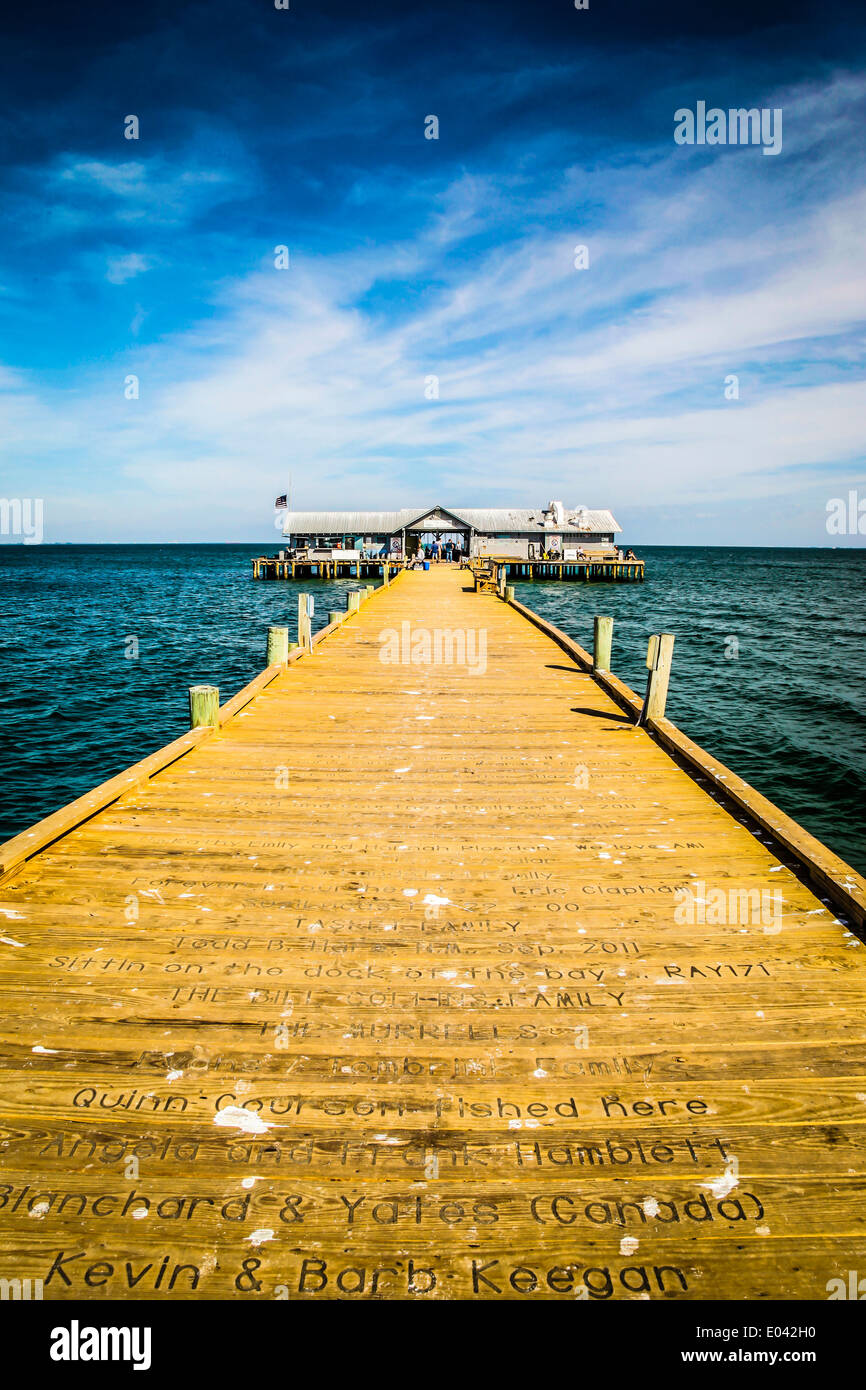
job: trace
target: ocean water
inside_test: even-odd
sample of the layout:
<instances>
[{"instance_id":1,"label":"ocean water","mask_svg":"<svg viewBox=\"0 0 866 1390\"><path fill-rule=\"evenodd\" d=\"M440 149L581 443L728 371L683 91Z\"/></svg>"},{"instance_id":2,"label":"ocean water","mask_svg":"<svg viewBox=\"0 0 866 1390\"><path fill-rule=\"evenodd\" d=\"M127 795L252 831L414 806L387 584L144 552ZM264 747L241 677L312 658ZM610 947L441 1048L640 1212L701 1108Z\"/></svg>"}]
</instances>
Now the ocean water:
<instances>
[{"instance_id":1,"label":"ocean water","mask_svg":"<svg viewBox=\"0 0 866 1390\"><path fill-rule=\"evenodd\" d=\"M248 545L0 547L0 841L12 835L187 730L187 687L195 683L217 684L225 700L264 667L267 625L284 622L295 637L298 591L315 594L314 628L325 626L329 608L343 608L356 580L254 583L249 560L264 548L255 542ZM668 713L681 728L863 872L866 867L866 551L634 547L648 562L644 584L516 582L517 596L589 648L595 613L614 615L613 670L636 690L644 690L646 638L654 630L676 634Z\"/></svg>"}]
</instances>

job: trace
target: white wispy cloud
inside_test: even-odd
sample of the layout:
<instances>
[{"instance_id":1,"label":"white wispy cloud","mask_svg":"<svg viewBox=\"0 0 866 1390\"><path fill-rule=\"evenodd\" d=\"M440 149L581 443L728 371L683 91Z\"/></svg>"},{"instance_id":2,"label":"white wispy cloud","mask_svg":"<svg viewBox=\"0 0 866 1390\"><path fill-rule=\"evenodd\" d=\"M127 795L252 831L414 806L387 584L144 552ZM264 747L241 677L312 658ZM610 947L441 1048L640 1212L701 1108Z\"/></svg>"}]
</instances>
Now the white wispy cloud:
<instances>
[{"instance_id":1,"label":"white wispy cloud","mask_svg":"<svg viewBox=\"0 0 866 1390\"><path fill-rule=\"evenodd\" d=\"M139 253L130 253L110 258L107 265L106 274L107 280L114 284L123 284L129 280L146 271L150 268L151 262L144 256Z\"/></svg>"},{"instance_id":2,"label":"white wispy cloud","mask_svg":"<svg viewBox=\"0 0 866 1390\"><path fill-rule=\"evenodd\" d=\"M73 154L60 155L45 174L48 191L62 215L81 225L125 224L173 225L185 222L237 193L244 171L227 166L205 164L195 148L178 152L173 160L163 155L153 155L136 159L99 160L82 158Z\"/></svg>"}]
</instances>

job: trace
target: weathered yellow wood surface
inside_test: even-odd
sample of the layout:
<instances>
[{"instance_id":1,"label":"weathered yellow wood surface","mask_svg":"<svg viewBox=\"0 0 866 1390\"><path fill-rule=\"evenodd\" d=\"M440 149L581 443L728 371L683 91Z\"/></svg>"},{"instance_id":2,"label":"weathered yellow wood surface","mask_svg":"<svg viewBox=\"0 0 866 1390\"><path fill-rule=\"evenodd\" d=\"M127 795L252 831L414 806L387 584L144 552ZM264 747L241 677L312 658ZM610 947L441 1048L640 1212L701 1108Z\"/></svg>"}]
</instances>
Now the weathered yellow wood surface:
<instances>
[{"instance_id":1,"label":"weathered yellow wood surface","mask_svg":"<svg viewBox=\"0 0 866 1390\"><path fill-rule=\"evenodd\" d=\"M2 1061L0 1276L43 1279L44 1297L586 1299L825 1298L828 1280L866 1269L866 951L786 865L681 770L550 639L495 596L471 594L471 576L446 568L405 575L264 688L229 724L24 864L0 883ZM402 664L401 655L435 653L436 629L453 633L436 664Z\"/></svg>"}]
</instances>

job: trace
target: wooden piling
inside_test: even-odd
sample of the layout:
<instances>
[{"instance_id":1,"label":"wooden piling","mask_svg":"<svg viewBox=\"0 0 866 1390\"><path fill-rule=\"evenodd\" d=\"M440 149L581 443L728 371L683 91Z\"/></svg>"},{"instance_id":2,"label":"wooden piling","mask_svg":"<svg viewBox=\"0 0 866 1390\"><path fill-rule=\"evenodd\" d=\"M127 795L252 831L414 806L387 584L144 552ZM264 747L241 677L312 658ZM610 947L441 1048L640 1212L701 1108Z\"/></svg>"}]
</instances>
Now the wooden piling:
<instances>
[{"instance_id":1,"label":"wooden piling","mask_svg":"<svg viewBox=\"0 0 866 1390\"><path fill-rule=\"evenodd\" d=\"M361 602L361 596L360 591L355 590L348 592L347 599L347 612L351 614L359 610Z\"/></svg>"},{"instance_id":2,"label":"wooden piling","mask_svg":"<svg viewBox=\"0 0 866 1390\"><path fill-rule=\"evenodd\" d=\"M288 627L280 626L269 626L267 642L267 665L283 664L287 661L289 646Z\"/></svg>"},{"instance_id":3,"label":"wooden piling","mask_svg":"<svg viewBox=\"0 0 866 1390\"><path fill-rule=\"evenodd\" d=\"M603 670L610 671L612 636L614 619L610 616L595 616L594 621L594 644L593 667L594 671Z\"/></svg>"},{"instance_id":4,"label":"wooden piling","mask_svg":"<svg viewBox=\"0 0 866 1390\"><path fill-rule=\"evenodd\" d=\"M665 709L671 667L674 638L674 634L664 633L650 639L647 657L648 666L652 655L653 664L650 671L644 708L642 712L641 722L646 723L663 718Z\"/></svg>"},{"instance_id":5,"label":"wooden piling","mask_svg":"<svg viewBox=\"0 0 866 1390\"><path fill-rule=\"evenodd\" d=\"M329 625L340 622L345 616L343 612L330 610L328 614L328 619Z\"/></svg>"},{"instance_id":6,"label":"wooden piling","mask_svg":"<svg viewBox=\"0 0 866 1390\"><path fill-rule=\"evenodd\" d=\"M312 644L311 619L308 609L308 597L307 593L298 594L298 644L311 650Z\"/></svg>"},{"instance_id":7,"label":"wooden piling","mask_svg":"<svg viewBox=\"0 0 866 1390\"><path fill-rule=\"evenodd\" d=\"M200 727L217 727L219 720L219 691L217 687L208 685L196 685L189 688L190 726L193 729Z\"/></svg>"}]
</instances>

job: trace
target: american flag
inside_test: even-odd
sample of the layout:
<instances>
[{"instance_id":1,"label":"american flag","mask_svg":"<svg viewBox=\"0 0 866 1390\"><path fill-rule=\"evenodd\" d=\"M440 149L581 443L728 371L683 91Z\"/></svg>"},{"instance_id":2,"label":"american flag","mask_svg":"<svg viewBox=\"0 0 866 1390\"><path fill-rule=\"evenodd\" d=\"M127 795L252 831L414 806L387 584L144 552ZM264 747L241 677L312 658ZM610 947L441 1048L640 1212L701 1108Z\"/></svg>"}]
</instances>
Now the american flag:
<instances>
[{"instance_id":1,"label":"american flag","mask_svg":"<svg viewBox=\"0 0 866 1390\"><path fill-rule=\"evenodd\" d=\"M276 509L283 509L287 508L287 494L276 497L275 506Z\"/></svg>"}]
</instances>

